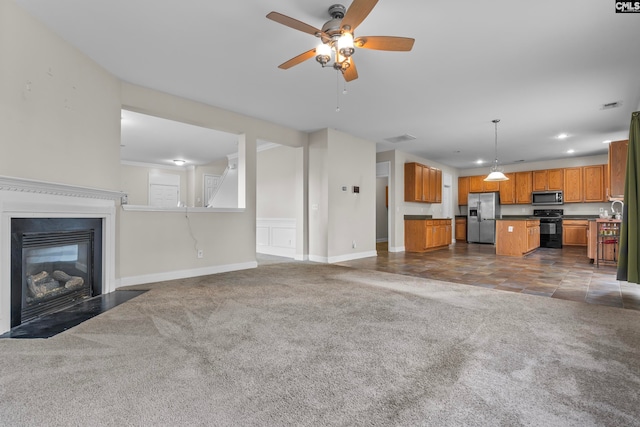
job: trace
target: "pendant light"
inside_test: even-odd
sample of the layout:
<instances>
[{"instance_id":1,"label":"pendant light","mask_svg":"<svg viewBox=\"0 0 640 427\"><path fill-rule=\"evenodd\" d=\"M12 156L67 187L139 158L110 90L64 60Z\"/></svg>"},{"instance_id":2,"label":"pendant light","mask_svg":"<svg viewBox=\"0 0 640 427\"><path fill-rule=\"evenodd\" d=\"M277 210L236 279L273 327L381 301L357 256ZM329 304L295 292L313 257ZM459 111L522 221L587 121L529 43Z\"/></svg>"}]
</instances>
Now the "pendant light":
<instances>
[{"instance_id":1,"label":"pendant light","mask_svg":"<svg viewBox=\"0 0 640 427\"><path fill-rule=\"evenodd\" d=\"M495 126L495 159L494 164L490 170L490 174L483 181L493 182L506 181L510 179L503 174L503 168L499 166L498 161L498 153L497 130L497 124L501 120L497 119L492 120Z\"/></svg>"}]
</instances>

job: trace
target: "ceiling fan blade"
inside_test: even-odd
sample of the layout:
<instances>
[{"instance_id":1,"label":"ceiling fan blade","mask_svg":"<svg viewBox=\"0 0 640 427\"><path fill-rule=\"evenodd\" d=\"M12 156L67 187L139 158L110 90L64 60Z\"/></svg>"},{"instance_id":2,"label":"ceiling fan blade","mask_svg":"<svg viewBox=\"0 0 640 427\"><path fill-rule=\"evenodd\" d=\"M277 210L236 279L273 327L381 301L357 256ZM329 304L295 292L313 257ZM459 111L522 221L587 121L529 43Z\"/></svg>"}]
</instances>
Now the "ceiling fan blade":
<instances>
[{"instance_id":1,"label":"ceiling fan blade","mask_svg":"<svg viewBox=\"0 0 640 427\"><path fill-rule=\"evenodd\" d=\"M288 69L305 61L315 56L316 55L315 48L298 55L278 66L278 68L283 69Z\"/></svg>"},{"instance_id":2,"label":"ceiling fan blade","mask_svg":"<svg viewBox=\"0 0 640 427\"><path fill-rule=\"evenodd\" d=\"M342 29L345 29L346 26L350 27L349 31L352 33L358 25L360 25L364 19L368 16L371 11L375 6L379 0L354 0L346 12L342 20L341 25Z\"/></svg>"},{"instance_id":3,"label":"ceiling fan blade","mask_svg":"<svg viewBox=\"0 0 640 427\"><path fill-rule=\"evenodd\" d=\"M390 51L410 51L412 48L415 40L412 38L388 36L365 36L363 37L359 37L354 40L354 45L359 48Z\"/></svg>"},{"instance_id":4,"label":"ceiling fan blade","mask_svg":"<svg viewBox=\"0 0 640 427\"><path fill-rule=\"evenodd\" d=\"M344 71L343 72L343 76L346 82L349 82L358 78L358 75L355 63L351 57L348 60L350 64L350 66Z\"/></svg>"},{"instance_id":5,"label":"ceiling fan blade","mask_svg":"<svg viewBox=\"0 0 640 427\"><path fill-rule=\"evenodd\" d=\"M323 31L305 23L277 12L271 12L266 15L267 18L286 26L315 36L326 35Z\"/></svg>"}]
</instances>

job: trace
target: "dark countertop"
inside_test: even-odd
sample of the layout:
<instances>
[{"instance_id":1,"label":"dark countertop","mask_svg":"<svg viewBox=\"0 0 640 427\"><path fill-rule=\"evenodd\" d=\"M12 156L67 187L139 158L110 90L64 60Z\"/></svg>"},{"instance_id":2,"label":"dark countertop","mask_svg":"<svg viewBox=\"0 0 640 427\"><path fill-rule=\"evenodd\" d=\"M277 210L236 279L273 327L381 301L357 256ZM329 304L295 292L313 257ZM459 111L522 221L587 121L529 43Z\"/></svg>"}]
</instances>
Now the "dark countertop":
<instances>
[{"instance_id":1,"label":"dark countertop","mask_svg":"<svg viewBox=\"0 0 640 427\"><path fill-rule=\"evenodd\" d=\"M404 220L420 220L433 219L432 216L433 215L404 215Z\"/></svg>"},{"instance_id":2,"label":"dark countertop","mask_svg":"<svg viewBox=\"0 0 640 427\"><path fill-rule=\"evenodd\" d=\"M535 220L539 220L540 218L528 216L502 216L502 218L497 218L496 221L501 221L499 220L508 221L520 221Z\"/></svg>"}]
</instances>

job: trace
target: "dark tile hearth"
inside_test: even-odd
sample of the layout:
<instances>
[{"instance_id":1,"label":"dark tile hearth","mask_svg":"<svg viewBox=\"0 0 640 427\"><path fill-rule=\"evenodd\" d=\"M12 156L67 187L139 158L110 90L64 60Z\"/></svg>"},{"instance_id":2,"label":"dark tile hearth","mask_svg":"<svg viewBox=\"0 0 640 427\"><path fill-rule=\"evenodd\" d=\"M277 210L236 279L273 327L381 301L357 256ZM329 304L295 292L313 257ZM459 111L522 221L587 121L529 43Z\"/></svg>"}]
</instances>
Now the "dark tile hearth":
<instances>
[{"instance_id":1,"label":"dark tile hearth","mask_svg":"<svg viewBox=\"0 0 640 427\"><path fill-rule=\"evenodd\" d=\"M127 290L117 290L117 291L87 299L72 306L57 312L44 315L13 328L8 332L0 336L0 338L50 338L85 321L121 304L147 291Z\"/></svg>"}]
</instances>

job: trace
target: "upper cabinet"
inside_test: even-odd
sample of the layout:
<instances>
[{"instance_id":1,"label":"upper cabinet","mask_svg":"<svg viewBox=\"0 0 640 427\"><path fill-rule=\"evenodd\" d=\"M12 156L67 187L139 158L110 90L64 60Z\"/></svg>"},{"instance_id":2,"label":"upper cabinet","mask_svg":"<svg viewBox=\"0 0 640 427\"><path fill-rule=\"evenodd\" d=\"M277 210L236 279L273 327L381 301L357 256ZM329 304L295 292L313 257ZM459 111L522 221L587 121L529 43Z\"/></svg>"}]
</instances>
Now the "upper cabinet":
<instances>
[{"instance_id":1,"label":"upper cabinet","mask_svg":"<svg viewBox=\"0 0 640 427\"><path fill-rule=\"evenodd\" d=\"M472 193L491 192L495 192L499 191L499 182L490 182L484 181L487 175L482 175L478 176L473 176L469 177L469 192Z\"/></svg>"},{"instance_id":2,"label":"upper cabinet","mask_svg":"<svg viewBox=\"0 0 640 427\"><path fill-rule=\"evenodd\" d=\"M458 177L458 205L467 205L468 201L469 185L470 177Z\"/></svg>"},{"instance_id":3,"label":"upper cabinet","mask_svg":"<svg viewBox=\"0 0 640 427\"><path fill-rule=\"evenodd\" d=\"M581 167L576 167L572 168L565 168L564 175L564 203L583 202L583 172Z\"/></svg>"},{"instance_id":4,"label":"upper cabinet","mask_svg":"<svg viewBox=\"0 0 640 427\"><path fill-rule=\"evenodd\" d=\"M500 191L500 204L531 204L531 192L536 191L564 191L564 203L579 203L604 202L607 198L607 165L594 165L590 166L576 167L509 173L504 173L510 180L499 182L483 182L484 176L458 177L458 199L460 205L466 205L468 193ZM624 186L624 172L621 185ZM611 188L615 188L612 183Z\"/></svg>"},{"instance_id":5,"label":"upper cabinet","mask_svg":"<svg viewBox=\"0 0 640 427\"><path fill-rule=\"evenodd\" d=\"M405 163L405 201L410 202L433 203L441 203L442 195L442 171L439 169L413 162L414 163Z\"/></svg>"},{"instance_id":6,"label":"upper cabinet","mask_svg":"<svg viewBox=\"0 0 640 427\"><path fill-rule=\"evenodd\" d=\"M564 169L550 169L548 170L541 170L533 171L533 181L532 190L537 191L564 190Z\"/></svg>"},{"instance_id":7,"label":"upper cabinet","mask_svg":"<svg viewBox=\"0 0 640 427\"><path fill-rule=\"evenodd\" d=\"M516 199L516 204L531 204L532 182L532 171L526 172L519 172L515 173Z\"/></svg>"},{"instance_id":8,"label":"upper cabinet","mask_svg":"<svg viewBox=\"0 0 640 427\"><path fill-rule=\"evenodd\" d=\"M609 200L623 200L624 196L624 187L626 171L628 144L628 140L623 140L619 141L610 142L609 149L608 170L609 186L606 192Z\"/></svg>"},{"instance_id":9,"label":"upper cabinet","mask_svg":"<svg viewBox=\"0 0 640 427\"><path fill-rule=\"evenodd\" d=\"M516 195L515 191L516 187L516 178L515 173L505 173L505 176L510 179L503 181L499 182L500 204L516 204Z\"/></svg>"},{"instance_id":10,"label":"upper cabinet","mask_svg":"<svg viewBox=\"0 0 640 427\"><path fill-rule=\"evenodd\" d=\"M584 185L583 190L583 202L602 202L606 201L605 198L604 183L605 165L595 165L591 166L583 166L583 181Z\"/></svg>"}]
</instances>

